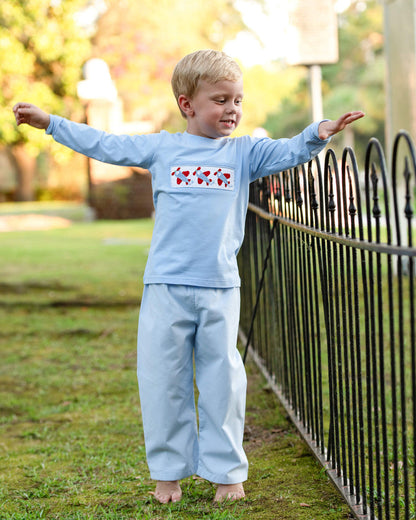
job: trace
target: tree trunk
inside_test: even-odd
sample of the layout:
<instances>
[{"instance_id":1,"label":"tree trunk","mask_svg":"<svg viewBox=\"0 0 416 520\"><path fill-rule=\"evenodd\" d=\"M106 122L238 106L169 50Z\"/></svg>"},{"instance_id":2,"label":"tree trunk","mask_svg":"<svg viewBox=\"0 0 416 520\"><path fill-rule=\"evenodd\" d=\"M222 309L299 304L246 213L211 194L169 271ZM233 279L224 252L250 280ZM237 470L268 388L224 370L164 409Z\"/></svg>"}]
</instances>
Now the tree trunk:
<instances>
[{"instance_id":1,"label":"tree trunk","mask_svg":"<svg viewBox=\"0 0 416 520\"><path fill-rule=\"evenodd\" d=\"M30 201L34 200L34 183L37 166L36 162L36 158L29 154L27 152L24 144L19 144L8 147L8 153L15 170L17 189L16 187L15 200L18 201Z\"/></svg>"}]
</instances>

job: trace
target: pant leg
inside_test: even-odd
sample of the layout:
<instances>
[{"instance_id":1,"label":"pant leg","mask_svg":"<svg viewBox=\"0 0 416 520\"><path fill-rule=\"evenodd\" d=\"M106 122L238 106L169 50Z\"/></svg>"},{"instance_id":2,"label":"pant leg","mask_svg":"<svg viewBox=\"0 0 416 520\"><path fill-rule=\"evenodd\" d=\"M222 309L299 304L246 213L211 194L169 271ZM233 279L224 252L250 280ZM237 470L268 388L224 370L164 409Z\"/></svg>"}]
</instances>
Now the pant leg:
<instances>
[{"instance_id":1,"label":"pant leg","mask_svg":"<svg viewBox=\"0 0 416 520\"><path fill-rule=\"evenodd\" d=\"M248 463L242 446L243 440L247 380L242 358L236 347L239 321L240 295L238 287L233 289L200 289L199 297L200 312L196 338L195 357L196 379L199 392L198 408L199 416L199 461L197 473L202 477L217 483L230 484L242 482L247 479Z\"/></svg>"},{"instance_id":2,"label":"pant leg","mask_svg":"<svg viewBox=\"0 0 416 520\"><path fill-rule=\"evenodd\" d=\"M195 331L195 317L193 313L193 299L189 293L189 287L154 284L145 286L141 305L138 335L138 379L147 458L151 478L158 480L179 480L195 473L198 454L197 430L193 384L193 350Z\"/></svg>"}]
</instances>

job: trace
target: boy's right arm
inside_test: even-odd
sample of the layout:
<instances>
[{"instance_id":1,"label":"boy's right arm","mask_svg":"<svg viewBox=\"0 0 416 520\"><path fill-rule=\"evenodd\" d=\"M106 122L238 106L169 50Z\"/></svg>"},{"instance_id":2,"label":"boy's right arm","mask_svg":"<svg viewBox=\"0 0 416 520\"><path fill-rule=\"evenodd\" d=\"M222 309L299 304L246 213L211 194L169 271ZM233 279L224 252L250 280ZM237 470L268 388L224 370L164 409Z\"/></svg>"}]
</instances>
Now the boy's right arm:
<instances>
[{"instance_id":1,"label":"boy's right arm","mask_svg":"<svg viewBox=\"0 0 416 520\"><path fill-rule=\"evenodd\" d=\"M19 102L13 108L14 113L17 125L25 123L36 128L46 130L50 123L50 116L45 112L39 108L32 104Z\"/></svg>"},{"instance_id":2,"label":"boy's right arm","mask_svg":"<svg viewBox=\"0 0 416 520\"><path fill-rule=\"evenodd\" d=\"M34 105L27 103L17 103L13 109L18 125L25 123L37 128L46 130L47 133L52 135L55 141L64 145L79 153L106 163L124 166L138 166L149 169L153 156L159 145L158 134L148 135L115 135L95 129L86 124L76 123L60 117L48 114Z\"/></svg>"}]
</instances>

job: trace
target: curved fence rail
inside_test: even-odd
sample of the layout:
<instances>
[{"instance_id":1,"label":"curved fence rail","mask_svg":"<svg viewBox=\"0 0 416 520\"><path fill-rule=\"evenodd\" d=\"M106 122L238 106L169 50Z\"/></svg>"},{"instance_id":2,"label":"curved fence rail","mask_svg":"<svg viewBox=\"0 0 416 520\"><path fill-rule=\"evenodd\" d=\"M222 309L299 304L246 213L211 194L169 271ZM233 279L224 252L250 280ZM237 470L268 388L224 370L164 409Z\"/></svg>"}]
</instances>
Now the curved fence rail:
<instances>
[{"instance_id":1,"label":"curved fence rail","mask_svg":"<svg viewBox=\"0 0 416 520\"><path fill-rule=\"evenodd\" d=\"M246 225L246 236L239 258L242 285L241 338L268 380L303 436L347 501L356 518L408 520L416 518L416 434L415 246L416 230L411 227L416 195L416 158L414 145L406 132L401 132L396 136L392 156L392 168L389 175L382 148L376 139L370 140L367 149L364 171L360 172L352 149L346 148L339 162L332 149L327 151L323 169L318 159L294 169L261 179L252 185Z\"/></svg>"}]
</instances>

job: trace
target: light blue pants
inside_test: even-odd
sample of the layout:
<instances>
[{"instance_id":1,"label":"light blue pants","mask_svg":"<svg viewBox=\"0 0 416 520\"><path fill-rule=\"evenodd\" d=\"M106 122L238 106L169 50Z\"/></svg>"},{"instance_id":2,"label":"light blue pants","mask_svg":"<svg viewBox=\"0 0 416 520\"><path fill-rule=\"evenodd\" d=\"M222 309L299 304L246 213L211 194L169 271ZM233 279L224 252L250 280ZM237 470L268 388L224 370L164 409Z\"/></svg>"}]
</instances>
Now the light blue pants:
<instances>
[{"instance_id":1,"label":"light blue pants","mask_svg":"<svg viewBox=\"0 0 416 520\"><path fill-rule=\"evenodd\" d=\"M145 286L141 304L138 338L138 377L147 459L151 477L156 480L177 480L196 474L215 483L230 484L242 482L247 479L248 463L242 445L243 439L246 390L246 375L241 357L236 347L240 304L239 288L217 289L175 285L153 284ZM199 432L195 407L194 388L194 361L196 383L199 395L198 400Z\"/></svg>"}]
</instances>

